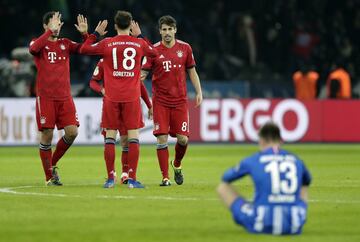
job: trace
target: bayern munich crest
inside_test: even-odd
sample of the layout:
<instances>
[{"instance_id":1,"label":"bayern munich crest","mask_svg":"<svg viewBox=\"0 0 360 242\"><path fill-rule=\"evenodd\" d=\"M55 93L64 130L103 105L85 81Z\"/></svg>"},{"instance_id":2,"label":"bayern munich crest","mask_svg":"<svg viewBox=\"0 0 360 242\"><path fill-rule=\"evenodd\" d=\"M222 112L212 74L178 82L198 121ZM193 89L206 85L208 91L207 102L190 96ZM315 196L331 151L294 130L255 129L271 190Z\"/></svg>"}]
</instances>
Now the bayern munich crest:
<instances>
[{"instance_id":1,"label":"bayern munich crest","mask_svg":"<svg viewBox=\"0 0 360 242\"><path fill-rule=\"evenodd\" d=\"M46 118L45 117L41 117L40 119L40 123L43 124L47 123L46 122Z\"/></svg>"},{"instance_id":2,"label":"bayern munich crest","mask_svg":"<svg viewBox=\"0 0 360 242\"><path fill-rule=\"evenodd\" d=\"M60 46L61 50L65 50L66 48L64 44L61 44Z\"/></svg>"},{"instance_id":3,"label":"bayern munich crest","mask_svg":"<svg viewBox=\"0 0 360 242\"><path fill-rule=\"evenodd\" d=\"M176 52L178 57L181 58L183 56L183 52L179 50L179 51Z\"/></svg>"}]
</instances>

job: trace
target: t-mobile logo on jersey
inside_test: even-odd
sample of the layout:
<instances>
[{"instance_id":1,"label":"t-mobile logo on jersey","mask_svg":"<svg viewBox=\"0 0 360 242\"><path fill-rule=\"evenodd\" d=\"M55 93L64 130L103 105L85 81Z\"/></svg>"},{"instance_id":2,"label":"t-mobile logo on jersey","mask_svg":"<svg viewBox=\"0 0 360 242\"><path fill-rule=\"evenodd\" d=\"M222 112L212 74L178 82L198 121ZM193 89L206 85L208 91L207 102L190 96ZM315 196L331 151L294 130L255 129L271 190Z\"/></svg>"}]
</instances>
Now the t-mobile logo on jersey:
<instances>
[{"instance_id":1,"label":"t-mobile logo on jersey","mask_svg":"<svg viewBox=\"0 0 360 242\"><path fill-rule=\"evenodd\" d=\"M56 52L48 52L48 58L50 61L50 63L55 63L54 59L55 61L56 59Z\"/></svg>"},{"instance_id":2,"label":"t-mobile logo on jersey","mask_svg":"<svg viewBox=\"0 0 360 242\"><path fill-rule=\"evenodd\" d=\"M163 66L165 70L165 72L169 72L171 67L173 67L171 65L171 61L163 61Z\"/></svg>"}]
</instances>

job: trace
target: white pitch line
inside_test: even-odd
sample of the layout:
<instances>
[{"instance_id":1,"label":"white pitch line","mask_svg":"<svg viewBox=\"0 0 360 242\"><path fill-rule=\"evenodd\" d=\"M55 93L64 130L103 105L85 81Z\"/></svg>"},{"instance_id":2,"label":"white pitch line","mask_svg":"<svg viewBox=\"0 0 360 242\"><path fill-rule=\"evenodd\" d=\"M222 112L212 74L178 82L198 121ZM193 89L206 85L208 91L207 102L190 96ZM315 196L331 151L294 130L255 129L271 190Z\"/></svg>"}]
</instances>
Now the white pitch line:
<instances>
[{"instance_id":1,"label":"white pitch line","mask_svg":"<svg viewBox=\"0 0 360 242\"><path fill-rule=\"evenodd\" d=\"M360 200L337 200L339 199L329 200L313 199L309 199L309 202L314 203L324 203L341 204L360 204Z\"/></svg>"},{"instance_id":2,"label":"white pitch line","mask_svg":"<svg viewBox=\"0 0 360 242\"><path fill-rule=\"evenodd\" d=\"M45 193L27 192L20 192L12 190L12 188L1 188L0 191L0 193L5 193L17 195L27 195L40 196L44 196L61 197L68 197L68 195L66 194L51 194ZM82 196L74 195L70 197L80 197ZM22 188L24 188L23 186Z\"/></svg>"},{"instance_id":3,"label":"white pitch line","mask_svg":"<svg viewBox=\"0 0 360 242\"><path fill-rule=\"evenodd\" d=\"M157 196L136 196L116 195L112 196L106 195L88 196L84 196L73 194L48 193L29 192L19 191L15 191L15 189L38 188L45 188L42 186L19 186L21 187L16 187L0 188L0 193L3 193L17 195L25 195L38 196L59 197L82 198L86 198L91 197L89 198L111 199L124 199L131 200L135 199L158 200L167 200L190 201L201 201L205 200L210 201L218 201L218 199L214 198L200 198L192 197L194 198L184 197L179 197ZM82 186L85 184L78 184L76 185L74 184L70 186Z\"/></svg>"},{"instance_id":4,"label":"white pitch line","mask_svg":"<svg viewBox=\"0 0 360 242\"><path fill-rule=\"evenodd\" d=\"M0 193L10 194L17 195L23 195L53 197L58 197L81 198L86 198L109 199L117 199L132 200L136 199L155 200L162 200L185 201L219 201L219 199L215 198L186 197L180 197L158 196L138 196L116 195L111 196L107 195L85 196L74 194L50 193L31 192L19 191L15 191L15 189L39 188L45 188L42 186L17 186L19 187L14 187L0 188ZM360 204L360 200L341 200L337 199L333 200L329 199L325 200L319 199L309 199L309 203L319 203L342 204ZM90 184L70 184L72 185L67 184L67 186L85 186ZM93 185L100 185L98 184L91 184Z\"/></svg>"}]
</instances>

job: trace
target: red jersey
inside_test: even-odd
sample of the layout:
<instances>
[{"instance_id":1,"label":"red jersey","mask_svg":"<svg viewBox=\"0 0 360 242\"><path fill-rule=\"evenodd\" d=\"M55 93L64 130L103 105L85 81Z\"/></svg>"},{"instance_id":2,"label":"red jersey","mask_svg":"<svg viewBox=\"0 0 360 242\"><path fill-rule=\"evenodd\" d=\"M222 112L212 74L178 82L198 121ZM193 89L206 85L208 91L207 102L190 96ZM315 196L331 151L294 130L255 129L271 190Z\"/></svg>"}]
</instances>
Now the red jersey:
<instances>
[{"instance_id":1,"label":"red jersey","mask_svg":"<svg viewBox=\"0 0 360 242\"><path fill-rule=\"evenodd\" d=\"M186 84L187 74L186 70L196 66L191 46L187 43L177 39L174 47L168 48L160 42L154 44L154 48L157 50L159 55L155 58L147 59L146 63L143 65L142 69L147 70L152 70L153 96L153 100L155 100L166 106L177 106L187 102L187 91Z\"/></svg>"},{"instance_id":2,"label":"red jersey","mask_svg":"<svg viewBox=\"0 0 360 242\"><path fill-rule=\"evenodd\" d=\"M93 73L92 79L90 80L90 84L89 84L91 89L100 94L103 87L99 82L104 79L104 74L103 59L100 59ZM152 106L152 105L147 92L145 85L141 82L141 97L144 101L148 108L149 110Z\"/></svg>"},{"instance_id":3,"label":"red jersey","mask_svg":"<svg viewBox=\"0 0 360 242\"><path fill-rule=\"evenodd\" d=\"M50 41L47 39L51 36L52 32L48 30L38 38L31 41L29 48L29 52L34 56L34 60L37 68L36 89L36 95L42 97L54 100L64 100L71 97L70 74L70 67L69 62L70 54L79 52L81 44L77 43L65 38L61 38L54 41ZM83 38L87 38L87 34Z\"/></svg>"},{"instance_id":4,"label":"red jersey","mask_svg":"<svg viewBox=\"0 0 360 242\"><path fill-rule=\"evenodd\" d=\"M144 56L151 57L155 57L157 53L155 49L150 46L142 39L141 39L126 35L118 35L114 37L105 39L95 44L90 45L90 41L96 36L91 34L90 36L83 46L81 48L79 52L94 55L99 55L103 57L104 77L104 85L106 96L111 102L133 102L140 98L140 84L141 58Z\"/></svg>"}]
</instances>

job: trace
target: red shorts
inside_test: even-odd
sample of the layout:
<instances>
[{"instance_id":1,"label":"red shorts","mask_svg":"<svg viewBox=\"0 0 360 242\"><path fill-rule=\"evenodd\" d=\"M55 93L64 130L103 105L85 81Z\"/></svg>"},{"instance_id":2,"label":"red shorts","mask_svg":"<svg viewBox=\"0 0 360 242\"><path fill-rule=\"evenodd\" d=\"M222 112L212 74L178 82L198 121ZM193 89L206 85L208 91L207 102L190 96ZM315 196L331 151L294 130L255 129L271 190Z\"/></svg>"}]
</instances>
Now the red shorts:
<instances>
[{"instance_id":1,"label":"red shorts","mask_svg":"<svg viewBox=\"0 0 360 242\"><path fill-rule=\"evenodd\" d=\"M119 130L122 135L127 134L127 130L138 129L143 127L144 123L142 119L142 115L141 104L140 99L136 101L132 102L124 103L112 102L106 99L103 99L102 122L101 127L106 129Z\"/></svg>"},{"instance_id":2,"label":"red shorts","mask_svg":"<svg viewBox=\"0 0 360 242\"><path fill-rule=\"evenodd\" d=\"M127 132L127 131L124 125L122 124L120 124L120 128L119 126L118 130L120 134L120 136L128 135ZM141 127L144 127L145 125L141 116ZM105 136L106 134L106 132L104 128L102 131L102 135Z\"/></svg>"},{"instance_id":3,"label":"red shorts","mask_svg":"<svg viewBox=\"0 0 360 242\"><path fill-rule=\"evenodd\" d=\"M38 130L41 131L45 129L54 129L55 124L58 130L62 129L67 126L72 125L79 126L78 116L77 115L75 106L72 97L65 100L55 100L47 99L43 97L36 97L36 118L37 122Z\"/></svg>"},{"instance_id":4,"label":"red shorts","mask_svg":"<svg viewBox=\"0 0 360 242\"><path fill-rule=\"evenodd\" d=\"M153 134L156 136L164 134L169 134L173 137L176 137L176 134L184 135L185 136L189 136L189 119L188 106L187 102L182 105L175 107L167 107L163 105L158 102L154 101L153 106L153 111L154 127Z\"/></svg>"},{"instance_id":5,"label":"red shorts","mask_svg":"<svg viewBox=\"0 0 360 242\"><path fill-rule=\"evenodd\" d=\"M125 126L123 123L121 123L119 128L118 128L120 135L120 136L127 135L128 135L127 132L128 128L127 130ZM142 111L141 113L140 111L140 128L144 127L145 125L143 121Z\"/></svg>"}]
</instances>

